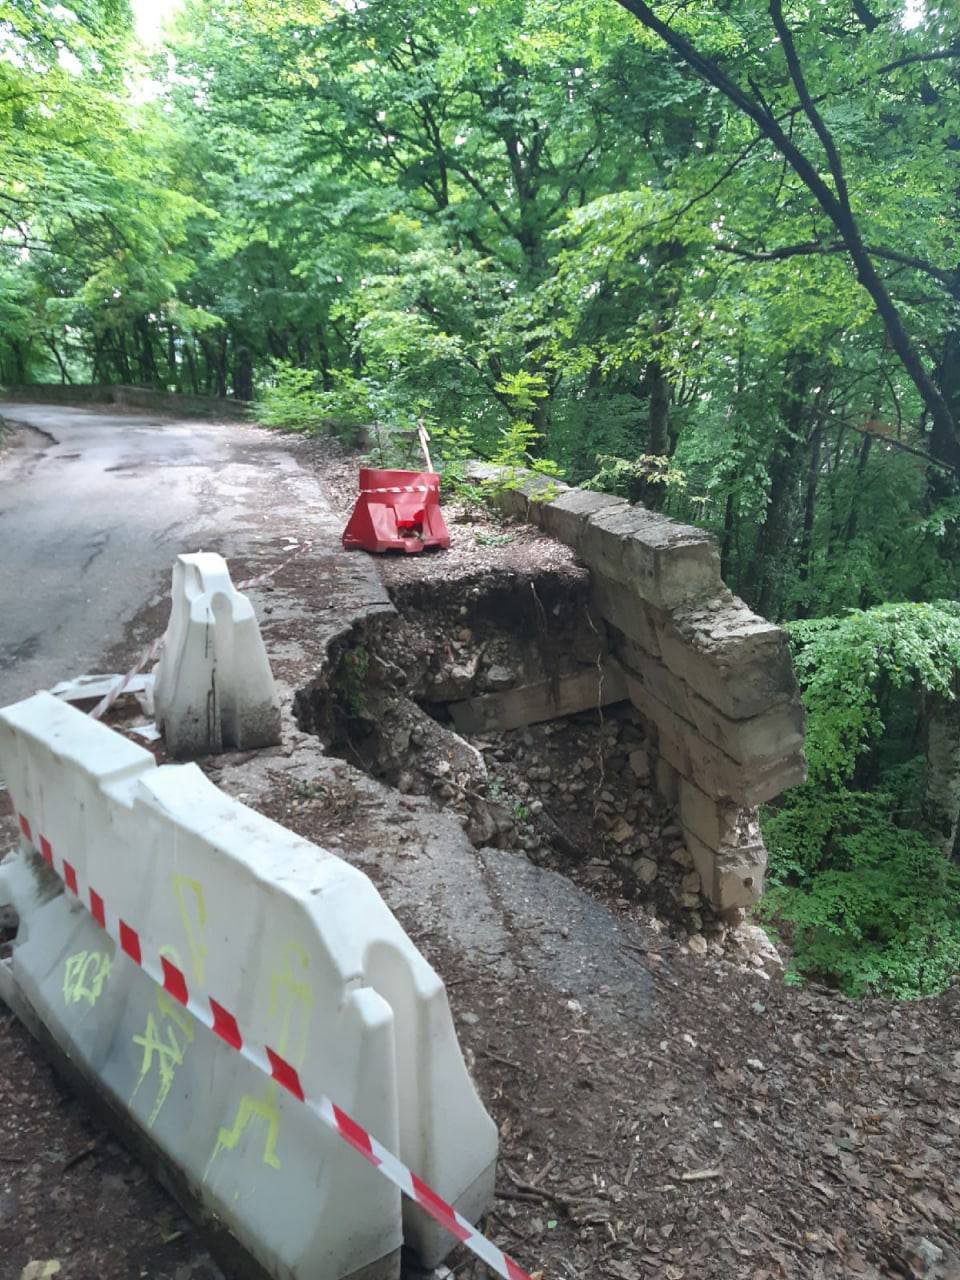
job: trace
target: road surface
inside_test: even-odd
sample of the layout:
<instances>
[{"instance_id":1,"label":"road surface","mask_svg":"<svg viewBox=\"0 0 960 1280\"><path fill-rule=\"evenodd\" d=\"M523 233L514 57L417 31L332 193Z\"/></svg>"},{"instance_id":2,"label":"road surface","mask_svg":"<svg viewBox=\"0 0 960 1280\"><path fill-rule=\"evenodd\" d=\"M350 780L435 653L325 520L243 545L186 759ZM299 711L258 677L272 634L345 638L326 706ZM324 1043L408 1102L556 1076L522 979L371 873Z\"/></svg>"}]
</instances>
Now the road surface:
<instances>
[{"instance_id":1,"label":"road surface","mask_svg":"<svg viewBox=\"0 0 960 1280\"><path fill-rule=\"evenodd\" d=\"M302 517L315 492L319 511L325 505L316 486L286 450L282 439L245 424L180 421L145 415L0 402L0 418L30 428L0 455L0 707L72 676L104 670L104 657L123 639L126 624L149 603L160 604L166 596L172 563L177 553L201 549L245 554L272 538L275 517L296 513Z\"/></svg>"}]
</instances>

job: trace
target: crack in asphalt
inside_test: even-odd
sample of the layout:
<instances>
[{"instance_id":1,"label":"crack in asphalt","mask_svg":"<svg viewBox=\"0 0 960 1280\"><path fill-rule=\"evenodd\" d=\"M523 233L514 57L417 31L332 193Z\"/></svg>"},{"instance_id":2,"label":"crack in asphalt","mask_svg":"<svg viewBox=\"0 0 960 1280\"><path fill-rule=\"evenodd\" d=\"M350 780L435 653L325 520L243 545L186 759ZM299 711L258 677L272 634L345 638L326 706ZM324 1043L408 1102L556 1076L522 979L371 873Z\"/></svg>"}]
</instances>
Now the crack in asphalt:
<instances>
[{"instance_id":1,"label":"crack in asphalt","mask_svg":"<svg viewBox=\"0 0 960 1280\"><path fill-rule=\"evenodd\" d=\"M81 576L86 573L94 562L103 552L109 543L113 529L107 529L96 533L84 546L92 550L80 569Z\"/></svg>"}]
</instances>

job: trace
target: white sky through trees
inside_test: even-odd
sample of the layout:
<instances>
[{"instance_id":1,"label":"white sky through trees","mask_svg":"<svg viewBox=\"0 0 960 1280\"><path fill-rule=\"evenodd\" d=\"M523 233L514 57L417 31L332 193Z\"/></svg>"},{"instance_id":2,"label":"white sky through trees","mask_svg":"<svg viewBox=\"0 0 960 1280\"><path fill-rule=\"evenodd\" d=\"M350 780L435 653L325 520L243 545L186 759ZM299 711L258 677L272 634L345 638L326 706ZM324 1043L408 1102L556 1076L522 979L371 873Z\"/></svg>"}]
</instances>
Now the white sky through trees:
<instances>
[{"instance_id":1,"label":"white sky through trees","mask_svg":"<svg viewBox=\"0 0 960 1280\"><path fill-rule=\"evenodd\" d=\"M131 0L137 33L144 44L155 43L161 37L163 24L170 18L179 6L179 0Z\"/></svg>"}]
</instances>

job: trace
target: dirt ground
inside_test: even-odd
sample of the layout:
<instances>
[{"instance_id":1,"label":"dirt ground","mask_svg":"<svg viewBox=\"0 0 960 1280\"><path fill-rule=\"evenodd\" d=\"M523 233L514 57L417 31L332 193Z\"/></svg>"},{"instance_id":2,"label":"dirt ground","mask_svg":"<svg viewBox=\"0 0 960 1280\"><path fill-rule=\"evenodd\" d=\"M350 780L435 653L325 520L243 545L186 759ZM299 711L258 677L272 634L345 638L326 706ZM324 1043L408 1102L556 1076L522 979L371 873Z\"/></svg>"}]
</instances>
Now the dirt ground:
<instances>
[{"instance_id":1,"label":"dirt ground","mask_svg":"<svg viewBox=\"0 0 960 1280\"><path fill-rule=\"evenodd\" d=\"M639 1022L621 1017L612 992L596 991L610 1015L588 1011L578 999L545 998L541 988L524 978L522 955L517 951L518 976L508 983L482 966L466 967L444 938L443 922L400 910L401 922L446 981L462 1043L483 1098L500 1126L501 1158L497 1202L487 1227L523 1265L548 1277L613 1277L617 1280L778 1280L782 1277L926 1277L960 1280L960 1002L956 993L920 1003L850 1002L829 991L786 987L778 967L751 957L695 956L675 933L628 898L606 898L628 929L639 981L652 983L652 1014ZM362 854L367 871L377 836L375 816L358 804L350 782L308 798L278 781L268 812L308 838ZM464 1258L454 1274L478 1277L485 1273ZM344 834L344 814L358 815ZM390 901L390 878L379 886Z\"/></svg>"},{"instance_id":2,"label":"dirt ground","mask_svg":"<svg viewBox=\"0 0 960 1280\"><path fill-rule=\"evenodd\" d=\"M780 966L758 944L696 953L664 900L623 878L555 864L616 918L644 1001L635 1007L600 980L588 992L543 987L529 961L531 945L563 949L567 925L561 917L511 940L512 977L478 954L467 962L438 915L401 906L397 912L408 933L445 980L464 1050L481 1095L500 1128L501 1152L496 1202L484 1226L528 1270L549 1280L831 1280L843 1277L960 1280L960 988L923 1002L849 1001L827 990L787 986ZM139 1164L63 1085L17 1021L0 1011L0 1280L60 1275L69 1280L220 1280L201 1235ZM270 816L365 867L390 903L398 830L375 786L345 760L311 786L290 778L278 762L267 796L251 801ZM289 689L307 681L321 659L331 587L310 556L289 556L280 537L259 563L232 564L235 580L271 565L277 572L257 598L268 648L279 652L276 671ZM447 512L456 543L449 554L382 561L388 589L443 571L445 580L486 568L558 564L570 554L533 531L509 526L452 505ZM352 503L357 459L325 443L295 442L343 514ZM163 621L145 613L116 657L117 668ZM405 856L415 867L417 813L433 799L409 796L398 801L410 815ZM457 1280L480 1280L483 1269L460 1250L448 1262ZM522 868L541 851L513 848L497 853ZM23 1271L29 1262L60 1264L56 1269ZM305 606L297 617L286 606L297 599ZM571 805L570 832L583 818Z\"/></svg>"}]
</instances>

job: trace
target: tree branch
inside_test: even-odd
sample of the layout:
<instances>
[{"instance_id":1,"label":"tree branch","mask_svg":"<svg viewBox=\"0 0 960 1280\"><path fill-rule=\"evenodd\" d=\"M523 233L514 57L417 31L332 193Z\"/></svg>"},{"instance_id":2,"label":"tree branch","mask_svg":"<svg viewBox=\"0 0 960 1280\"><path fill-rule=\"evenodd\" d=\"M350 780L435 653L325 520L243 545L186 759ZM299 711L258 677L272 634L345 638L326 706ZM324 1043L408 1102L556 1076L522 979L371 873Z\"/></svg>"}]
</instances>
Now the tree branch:
<instances>
[{"instance_id":1,"label":"tree branch","mask_svg":"<svg viewBox=\"0 0 960 1280\"><path fill-rule=\"evenodd\" d=\"M904 56L881 66L877 69L876 74L883 75L906 66L944 60L960 58L960 46L952 46L946 49L926 52L920 52Z\"/></svg>"},{"instance_id":2,"label":"tree branch","mask_svg":"<svg viewBox=\"0 0 960 1280\"><path fill-rule=\"evenodd\" d=\"M770 0L769 12L781 42L790 75L796 89L799 100L824 149L840 202L849 215L851 211L848 191L841 161L832 137L809 92L800 63L792 33L784 20L781 0Z\"/></svg>"},{"instance_id":3,"label":"tree branch","mask_svg":"<svg viewBox=\"0 0 960 1280\"><path fill-rule=\"evenodd\" d=\"M881 20L875 16L863 0L852 0L854 10L858 18L868 33L872 33L881 23Z\"/></svg>"},{"instance_id":4,"label":"tree branch","mask_svg":"<svg viewBox=\"0 0 960 1280\"><path fill-rule=\"evenodd\" d=\"M960 469L945 461L936 458L923 450L908 444L901 440L867 428L856 426L848 421L841 424L862 437L868 437L882 444L920 459L928 465L945 473L960 477Z\"/></svg>"},{"instance_id":5,"label":"tree branch","mask_svg":"<svg viewBox=\"0 0 960 1280\"><path fill-rule=\"evenodd\" d=\"M751 261L763 262L780 260L796 256L807 256L846 253L849 247L843 242L822 243L815 240L763 251L746 250L733 245L716 242L713 247L720 251L727 252ZM956 282L954 273L938 267L928 261L876 246L865 246L866 252L872 256L912 268L932 277L949 289Z\"/></svg>"}]
</instances>

